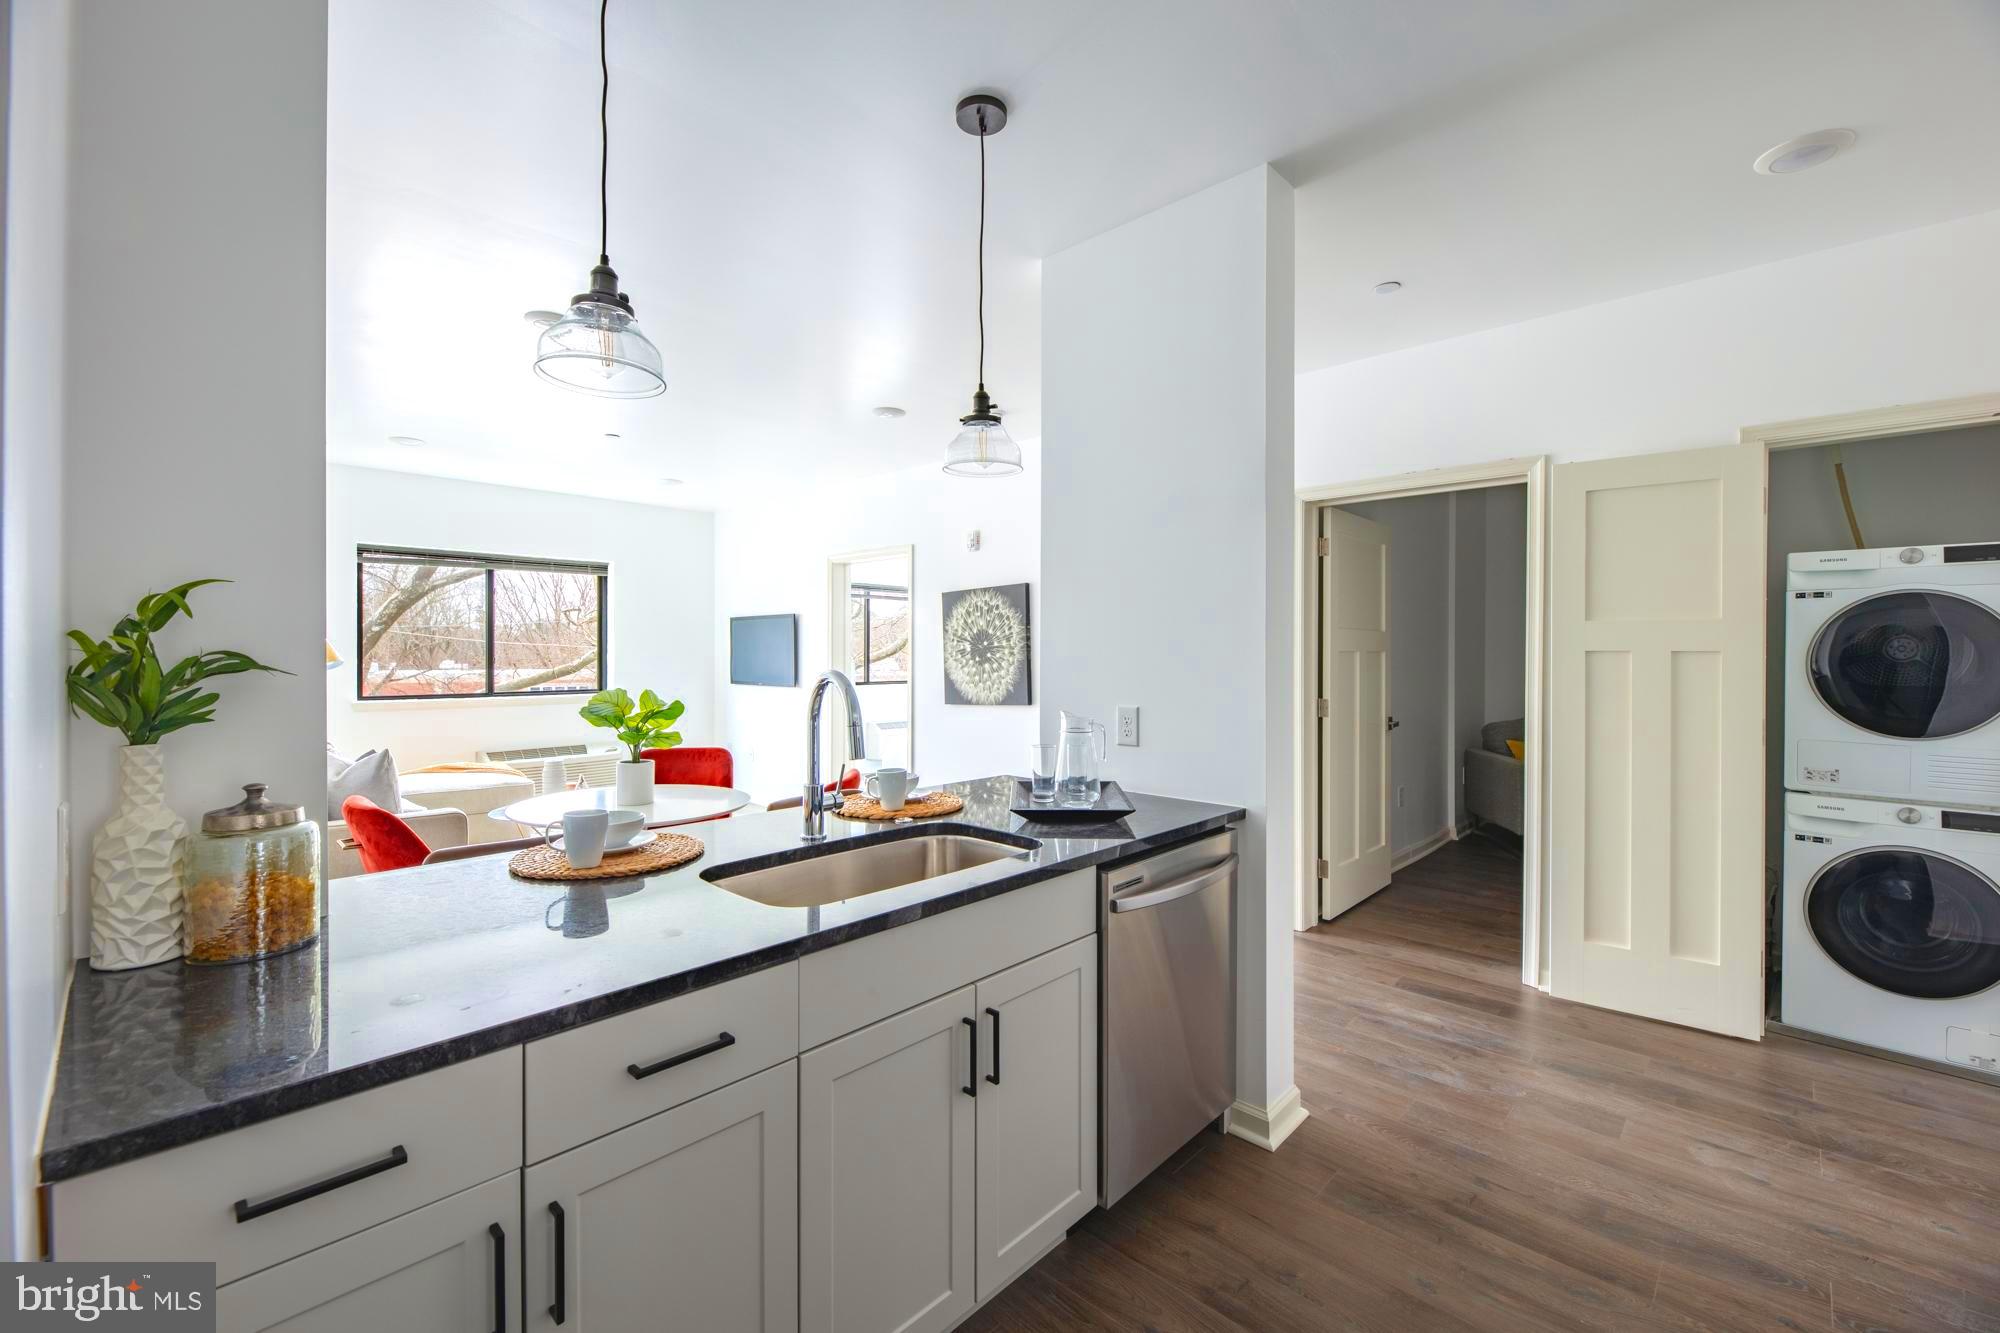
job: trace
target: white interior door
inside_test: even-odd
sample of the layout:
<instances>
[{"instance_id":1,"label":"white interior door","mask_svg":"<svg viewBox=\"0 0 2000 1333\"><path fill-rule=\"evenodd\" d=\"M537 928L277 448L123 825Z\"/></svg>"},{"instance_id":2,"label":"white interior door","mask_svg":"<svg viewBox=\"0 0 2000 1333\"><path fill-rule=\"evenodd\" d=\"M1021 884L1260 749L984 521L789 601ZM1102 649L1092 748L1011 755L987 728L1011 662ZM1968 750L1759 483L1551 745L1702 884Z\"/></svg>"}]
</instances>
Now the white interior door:
<instances>
[{"instance_id":1,"label":"white interior door","mask_svg":"<svg viewBox=\"0 0 2000 1333\"><path fill-rule=\"evenodd\" d=\"M1332 508L1320 510L1321 562L1321 803L1321 918L1332 919L1387 885L1391 874L1388 723L1389 689L1389 531L1387 527Z\"/></svg>"},{"instance_id":2,"label":"white interior door","mask_svg":"<svg viewBox=\"0 0 2000 1333\"><path fill-rule=\"evenodd\" d=\"M1553 993L1585 1003L1753 1039L1762 1029L1764 688L1763 680L1764 460L1760 446L1743 445L1558 466L1555 470L1552 548L1551 674Z\"/></svg>"}]
</instances>

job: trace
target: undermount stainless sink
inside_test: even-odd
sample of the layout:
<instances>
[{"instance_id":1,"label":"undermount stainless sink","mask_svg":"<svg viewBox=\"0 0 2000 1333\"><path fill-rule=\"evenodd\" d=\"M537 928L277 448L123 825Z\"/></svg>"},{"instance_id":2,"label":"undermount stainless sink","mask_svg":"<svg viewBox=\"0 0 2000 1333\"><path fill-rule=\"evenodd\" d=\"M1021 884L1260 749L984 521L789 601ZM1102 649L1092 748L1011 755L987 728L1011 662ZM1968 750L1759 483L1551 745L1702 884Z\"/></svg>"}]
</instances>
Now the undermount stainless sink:
<instances>
[{"instance_id":1,"label":"undermount stainless sink","mask_svg":"<svg viewBox=\"0 0 2000 1333\"><path fill-rule=\"evenodd\" d=\"M815 907L895 888L1023 854L1029 847L961 833L935 833L832 847L809 858L773 867L738 871L727 863L702 872L703 878L735 894L773 907Z\"/></svg>"}]
</instances>

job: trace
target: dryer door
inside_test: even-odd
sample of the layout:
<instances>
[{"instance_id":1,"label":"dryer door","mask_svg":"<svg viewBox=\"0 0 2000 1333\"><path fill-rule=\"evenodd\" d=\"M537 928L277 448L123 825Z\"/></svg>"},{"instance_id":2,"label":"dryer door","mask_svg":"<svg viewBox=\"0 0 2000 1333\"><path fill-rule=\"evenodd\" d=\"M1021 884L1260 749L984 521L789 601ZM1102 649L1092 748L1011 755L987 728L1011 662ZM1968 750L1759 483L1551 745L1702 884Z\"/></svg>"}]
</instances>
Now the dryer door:
<instances>
[{"instance_id":1,"label":"dryer door","mask_svg":"<svg viewBox=\"0 0 2000 1333\"><path fill-rule=\"evenodd\" d=\"M1817 943L1836 964L1861 980L1895 994L1928 999L1952 999L1976 994L2000 983L2000 884L1955 858L1909 848L1885 847L1856 851L1827 864L1808 886L1804 903L1805 922Z\"/></svg>"},{"instance_id":2,"label":"dryer door","mask_svg":"<svg viewBox=\"0 0 2000 1333\"><path fill-rule=\"evenodd\" d=\"M1901 739L1938 739L1968 732L2000 717L2000 616L1978 602L1940 591L1900 590L1862 598L1831 617L1810 646L1807 666L1814 692L1836 715L1869 732Z\"/></svg>"}]
</instances>

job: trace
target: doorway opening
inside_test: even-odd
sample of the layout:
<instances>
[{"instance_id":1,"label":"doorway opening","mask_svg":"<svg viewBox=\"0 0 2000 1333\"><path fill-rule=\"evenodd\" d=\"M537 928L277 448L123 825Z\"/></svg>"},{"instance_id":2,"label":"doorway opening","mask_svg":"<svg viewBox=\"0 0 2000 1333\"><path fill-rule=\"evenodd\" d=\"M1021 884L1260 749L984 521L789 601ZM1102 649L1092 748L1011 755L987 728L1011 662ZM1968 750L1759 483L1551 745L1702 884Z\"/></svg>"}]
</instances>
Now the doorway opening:
<instances>
[{"instance_id":1,"label":"doorway opening","mask_svg":"<svg viewBox=\"0 0 2000 1333\"><path fill-rule=\"evenodd\" d=\"M1303 838L1306 856L1299 926L1336 932L1351 911L1372 919L1406 910L1471 933L1452 939L1494 957L1518 958L1522 982L1546 988L1541 765L1542 560L1546 465L1542 460L1518 460L1459 472L1390 479L1300 497L1310 559L1302 589L1307 626Z\"/></svg>"}]
</instances>

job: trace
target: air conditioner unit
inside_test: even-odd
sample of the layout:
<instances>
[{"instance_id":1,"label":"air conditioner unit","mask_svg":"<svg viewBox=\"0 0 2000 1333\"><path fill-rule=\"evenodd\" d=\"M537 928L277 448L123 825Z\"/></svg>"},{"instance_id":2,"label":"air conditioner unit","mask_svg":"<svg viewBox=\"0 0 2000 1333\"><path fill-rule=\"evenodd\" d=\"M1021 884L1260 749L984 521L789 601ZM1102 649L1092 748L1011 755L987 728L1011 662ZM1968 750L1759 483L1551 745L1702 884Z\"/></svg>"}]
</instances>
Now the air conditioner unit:
<instances>
[{"instance_id":1,"label":"air conditioner unit","mask_svg":"<svg viewBox=\"0 0 2000 1333\"><path fill-rule=\"evenodd\" d=\"M511 766L535 783L537 795L545 794L541 779L545 762L551 758L563 761L567 782L572 785L607 787L615 784L615 764L624 757L625 751L619 747L571 743L488 749L476 752L480 761Z\"/></svg>"}]
</instances>

